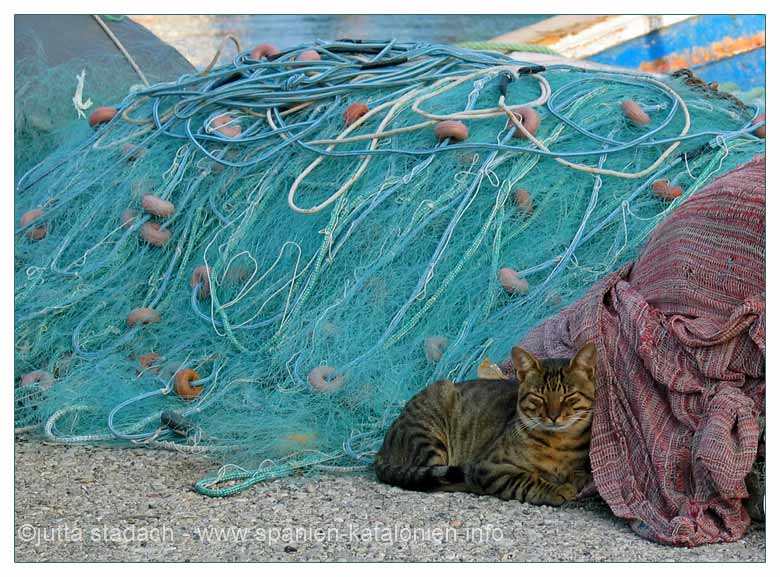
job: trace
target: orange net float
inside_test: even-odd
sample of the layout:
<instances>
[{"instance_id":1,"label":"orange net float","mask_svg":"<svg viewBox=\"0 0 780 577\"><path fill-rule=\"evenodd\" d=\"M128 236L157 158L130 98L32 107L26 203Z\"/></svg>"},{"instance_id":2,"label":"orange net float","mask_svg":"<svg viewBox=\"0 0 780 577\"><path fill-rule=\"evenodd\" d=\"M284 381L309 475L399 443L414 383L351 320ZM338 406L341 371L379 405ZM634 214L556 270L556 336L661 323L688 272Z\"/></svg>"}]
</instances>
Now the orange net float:
<instances>
[{"instance_id":1,"label":"orange net float","mask_svg":"<svg viewBox=\"0 0 780 577\"><path fill-rule=\"evenodd\" d=\"M145 194L142 199L142 207L147 213L163 218L172 216L175 211L175 204L151 194Z\"/></svg>"},{"instance_id":2,"label":"orange net float","mask_svg":"<svg viewBox=\"0 0 780 577\"><path fill-rule=\"evenodd\" d=\"M624 114L635 126L644 126L650 123L651 120L649 116L642 108L639 104L632 100L626 100L621 103L621 106Z\"/></svg>"},{"instance_id":3,"label":"orange net float","mask_svg":"<svg viewBox=\"0 0 780 577\"><path fill-rule=\"evenodd\" d=\"M154 309L146 307L141 307L135 309L130 312L127 318L127 324L129 327L133 327L139 324L145 325L160 322L161 318L160 314Z\"/></svg>"},{"instance_id":4,"label":"orange net float","mask_svg":"<svg viewBox=\"0 0 780 577\"><path fill-rule=\"evenodd\" d=\"M137 216L136 212L133 210L128 208L122 212L121 219L121 224L122 228L130 228L133 224Z\"/></svg>"},{"instance_id":5,"label":"orange net float","mask_svg":"<svg viewBox=\"0 0 780 577\"><path fill-rule=\"evenodd\" d=\"M160 355L154 352L143 354L138 357L138 361L141 366L144 370L152 368L160 359Z\"/></svg>"},{"instance_id":6,"label":"orange net float","mask_svg":"<svg viewBox=\"0 0 780 577\"><path fill-rule=\"evenodd\" d=\"M544 301L545 303L553 306L557 306L561 304L562 300L561 296L556 290L552 290L547 293Z\"/></svg>"},{"instance_id":7,"label":"orange net float","mask_svg":"<svg viewBox=\"0 0 780 577\"><path fill-rule=\"evenodd\" d=\"M479 379L496 380L506 380L506 377L497 364L492 361L489 357L485 357L481 362L477 369L477 375Z\"/></svg>"},{"instance_id":8,"label":"orange net float","mask_svg":"<svg viewBox=\"0 0 780 577\"><path fill-rule=\"evenodd\" d=\"M145 241L154 246L161 247L165 245L171 237L171 233L167 229L163 229L158 223L150 222L146 222L141 226L140 235Z\"/></svg>"},{"instance_id":9,"label":"orange net float","mask_svg":"<svg viewBox=\"0 0 780 577\"><path fill-rule=\"evenodd\" d=\"M345 111L343 117L345 126L348 126L352 124L367 113L369 110L368 104L361 102L357 102L350 105Z\"/></svg>"},{"instance_id":10,"label":"orange net float","mask_svg":"<svg viewBox=\"0 0 780 577\"><path fill-rule=\"evenodd\" d=\"M242 131L241 127L236 124L232 124L236 121L233 117L227 114L222 114L214 118L211 123L211 130L217 132L226 137L231 138L236 138L241 135Z\"/></svg>"},{"instance_id":11,"label":"orange net float","mask_svg":"<svg viewBox=\"0 0 780 577\"><path fill-rule=\"evenodd\" d=\"M20 383L21 386L27 386L37 384L40 390L49 390L54 382L54 378L51 373L43 370L36 370L22 375Z\"/></svg>"},{"instance_id":12,"label":"orange net float","mask_svg":"<svg viewBox=\"0 0 780 577\"><path fill-rule=\"evenodd\" d=\"M462 141L468 138L469 132L468 127L463 122L454 120L445 120L437 123L434 128L434 133L438 141L441 141L449 138L450 139L457 142Z\"/></svg>"},{"instance_id":13,"label":"orange net float","mask_svg":"<svg viewBox=\"0 0 780 577\"><path fill-rule=\"evenodd\" d=\"M207 299L210 295L210 268L206 265L200 265L194 269L190 279L190 287L194 289L196 286L201 285L198 294L200 299Z\"/></svg>"},{"instance_id":14,"label":"orange net float","mask_svg":"<svg viewBox=\"0 0 780 577\"><path fill-rule=\"evenodd\" d=\"M302 432L286 435L275 439L274 444L276 450L287 453L299 451L303 449L308 449L316 447L318 438L316 433L310 432Z\"/></svg>"},{"instance_id":15,"label":"orange net float","mask_svg":"<svg viewBox=\"0 0 780 577\"><path fill-rule=\"evenodd\" d=\"M137 146L137 145L130 143L125 143L122 147L122 153L126 158L128 162L133 162L141 158L146 154L147 150L146 148Z\"/></svg>"},{"instance_id":16,"label":"orange net float","mask_svg":"<svg viewBox=\"0 0 780 577\"><path fill-rule=\"evenodd\" d=\"M651 188L654 194L665 200L673 200L682 195L682 188L678 186L672 186L668 179L655 180L651 186Z\"/></svg>"},{"instance_id":17,"label":"orange net float","mask_svg":"<svg viewBox=\"0 0 780 577\"><path fill-rule=\"evenodd\" d=\"M193 386L192 383L196 381L200 380L200 376L194 369L188 368L177 370L174 377L174 390L179 397L187 401L193 400L201 394L203 390L203 386Z\"/></svg>"},{"instance_id":18,"label":"orange net float","mask_svg":"<svg viewBox=\"0 0 780 577\"><path fill-rule=\"evenodd\" d=\"M142 370L137 371L139 375L147 371L153 373L159 373L161 367L160 366L161 356L155 352L151 352L140 355L137 359Z\"/></svg>"},{"instance_id":19,"label":"orange net float","mask_svg":"<svg viewBox=\"0 0 780 577\"><path fill-rule=\"evenodd\" d=\"M154 364L154 363L160 359L160 355L154 352L143 354L138 357L140 365L144 368L148 368Z\"/></svg>"},{"instance_id":20,"label":"orange net float","mask_svg":"<svg viewBox=\"0 0 780 577\"><path fill-rule=\"evenodd\" d=\"M309 445L315 441L317 437L316 433L293 433L285 437L286 440L302 445Z\"/></svg>"},{"instance_id":21,"label":"orange net float","mask_svg":"<svg viewBox=\"0 0 780 577\"><path fill-rule=\"evenodd\" d=\"M42 239L47 235L48 229L47 224L43 223L38 226L29 229L25 232L25 236L31 240L37 241ZM24 227L43 216L44 212L40 207L26 212L20 217L20 226Z\"/></svg>"},{"instance_id":22,"label":"orange net float","mask_svg":"<svg viewBox=\"0 0 780 577\"><path fill-rule=\"evenodd\" d=\"M533 136L535 136L541 121L539 115L533 108L526 106L520 106L522 107L513 108L512 111L519 119L522 126ZM523 132L516 128L513 135L516 138L527 138Z\"/></svg>"},{"instance_id":23,"label":"orange net float","mask_svg":"<svg viewBox=\"0 0 780 577\"><path fill-rule=\"evenodd\" d=\"M434 336L426 337L424 343L424 347L426 358L430 363L436 363L441 359L448 345L448 340L445 336L436 335Z\"/></svg>"},{"instance_id":24,"label":"orange net float","mask_svg":"<svg viewBox=\"0 0 780 577\"><path fill-rule=\"evenodd\" d=\"M105 106L96 108L90 115L88 120L91 127L95 127L108 122L114 118L119 111L114 107Z\"/></svg>"},{"instance_id":25,"label":"orange net float","mask_svg":"<svg viewBox=\"0 0 780 577\"><path fill-rule=\"evenodd\" d=\"M518 188L514 193L514 197L515 203L520 211L529 214L533 211L533 202L532 198L530 194L527 190L522 188Z\"/></svg>"},{"instance_id":26,"label":"orange net float","mask_svg":"<svg viewBox=\"0 0 780 577\"><path fill-rule=\"evenodd\" d=\"M766 136L766 123L753 131L753 134L758 137L764 139ZM762 113L756 117L752 124L755 125L766 121L766 115Z\"/></svg>"},{"instance_id":27,"label":"orange net float","mask_svg":"<svg viewBox=\"0 0 780 577\"><path fill-rule=\"evenodd\" d=\"M344 382L343 376L336 374L336 368L329 366L319 366L312 369L308 375L308 381L312 388L319 392L332 392L338 390L343 386Z\"/></svg>"},{"instance_id":28,"label":"orange net float","mask_svg":"<svg viewBox=\"0 0 780 577\"><path fill-rule=\"evenodd\" d=\"M320 328L322 334L328 337L334 337L339 335L340 331L338 326L334 323L330 321L325 321Z\"/></svg>"},{"instance_id":29,"label":"orange net float","mask_svg":"<svg viewBox=\"0 0 780 577\"><path fill-rule=\"evenodd\" d=\"M247 267L239 265L230 265L227 270L224 277L227 281L235 283L244 282L250 275L250 271Z\"/></svg>"},{"instance_id":30,"label":"orange net float","mask_svg":"<svg viewBox=\"0 0 780 577\"><path fill-rule=\"evenodd\" d=\"M317 61L321 60L320 54L316 50L310 49L302 52L296 58L297 61Z\"/></svg>"},{"instance_id":31,"label":"orange net float","mask_svg":"<svg viewBox=\"0 0 780 577\"><path fill-rule=\"evenodd\" d=\"M250 58L254 60L260 60L265 57L274 57L281 53L276 46L267 43L263 43L258 45L254 47L250 53Z\"/></svg>"},{"instance_id":32,"label":"orange net float","mask_svg":"<svg viewBox=\"0 0 780 577\"><path fill-rule=\"evenodd\" d=\"M498 278L499 282L506 292L513 294L527 294L529 289L529 285L526 279L519 277L518 273L513 269L505 267L500 269L498 272Z\"/></svg>"}]
</instances>

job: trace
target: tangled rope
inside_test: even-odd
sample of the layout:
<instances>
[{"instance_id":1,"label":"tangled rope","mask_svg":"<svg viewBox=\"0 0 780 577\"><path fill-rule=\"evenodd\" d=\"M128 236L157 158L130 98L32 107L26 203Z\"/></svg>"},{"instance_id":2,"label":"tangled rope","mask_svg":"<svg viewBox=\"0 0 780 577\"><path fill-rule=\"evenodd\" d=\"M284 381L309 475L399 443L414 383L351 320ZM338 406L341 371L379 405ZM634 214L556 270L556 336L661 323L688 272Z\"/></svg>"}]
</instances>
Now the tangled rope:
<instances>
[{"instance_id":1,"label":"tangled rope","mask_svg":"<svg viewBox=\"0 0 780 577\"><path fill-rule=\"evenodd\" d=\"M763 149L758 112L707 93L683 80L514 61L500 54L422 43L334 41L279 50L268 46L243 51L232 62L139 90L91 119L95 132L46 158L17 179L18 227L16 285L17 366L23 371L44 368L57 378L45 392L33 383L17 389L16 427L36 428L60 442L112 442L207 454L226 465L195 486L205 494L223 497L270 478L299 471L349 471L365 468L393 415L411 395L434 378L464 379L487 355L500 359L523 332L581 295L587 287L631 257L653 226L714 176ZM625 114L620 103L628 99L648 117L644 125Z\"/></svg>"}]
</instances>

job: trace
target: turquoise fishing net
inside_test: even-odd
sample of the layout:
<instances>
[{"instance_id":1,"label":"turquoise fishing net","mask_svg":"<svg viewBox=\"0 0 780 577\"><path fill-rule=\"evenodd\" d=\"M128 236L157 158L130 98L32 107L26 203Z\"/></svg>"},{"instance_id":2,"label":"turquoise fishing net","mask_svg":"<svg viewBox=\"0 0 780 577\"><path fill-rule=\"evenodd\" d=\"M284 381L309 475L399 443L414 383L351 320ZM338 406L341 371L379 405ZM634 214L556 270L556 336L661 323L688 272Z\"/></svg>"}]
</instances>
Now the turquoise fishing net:
<instances>
[{"instance_id":1,"label":"turquoise fishing net","mask_svg":"<svg viewBox=\"0 0 780 577\"><path fill-rule=\"evenodd\" d=\"M439 45L342 41L291 48L270 59L253 60L247 50L234 63L128 94L111 122L81 132L30 170L16 172L16 219L37 208L41 216L17 227L15 237L16 425L64 443L88 442L155 447L202 453L214 459L215 473L195 485L203 494L225 495L292 471L351 470L369 465L386 429L407 399L434 379L472 379L485 356L499 362L530 328L580 297L592 284L633 257L656 224L707 182L764 151L764 141L753 134L757 110L682 78L599 72L565 65L539 67L501 55ZM531 105L542 121L533 139L519 138L506 110ZM470 132L464 141L436 140L435 122L461 119ZM176 212L163 218L143 211L145 194L172 202ZM635 100L650 116L650 124L638 127L624 116L621 101ZM128 327L128 315L137 308L154 309L160 321ZM346 130L343 116L348 105L365 102L370 112ZM140 232L151 223L170 233L162 247L148 243ZM654 194L651 184L664 178L683 193L671 201ZM527 282L508 292L497 279L503 267ZM177 379L201 391L192 400L175 393ZM322 59L302 62L296 57L313 47ZM34 241L32 231L43 228L46 236Z\"/></svg>"},{"instance_id":2,"label":"turquoise fishing net","mask_svg":"<svg viewBox=\"0 0 780 577\"><path fill-rule=\"evenodd\" d=\"M91 101L93 108L101 103L120 101L131 88L143 88L143 83L126 58L100 28L91 15L17 15L15 19L14 50L14 161L17 174L21 174L59 148L68 149L75 147L90 134L83 115L90 113L88 108L79 112L73 100L85 106ZM185 59L146 30L130 21L109 22L110 27L143 70L147 80L152 83L171 79L192 69ZM83 75L81 99L77 98L78 77Z\"/></svg>"}]
</instances>

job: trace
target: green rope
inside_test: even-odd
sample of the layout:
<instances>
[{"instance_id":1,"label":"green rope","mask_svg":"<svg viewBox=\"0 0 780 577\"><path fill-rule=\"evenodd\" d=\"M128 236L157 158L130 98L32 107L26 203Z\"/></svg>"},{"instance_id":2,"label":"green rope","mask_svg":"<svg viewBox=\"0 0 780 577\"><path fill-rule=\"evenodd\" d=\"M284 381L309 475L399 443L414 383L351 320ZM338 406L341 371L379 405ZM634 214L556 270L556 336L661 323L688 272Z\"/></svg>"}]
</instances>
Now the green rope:
<instances>
[{"instance_id":1,"label":"green rope","mask_svg":"<svg viewBox=\"0 0 780 577\"><path fill-rule=\"evenodd\" d=\"M525 43L507 42L481 41L470 41L466 42L458 43L457 46L468 49L484 51L489 51L507 53L516 51L523 52L528 52L546 54L561 56L559 52L545 46Z\"/></svg>"},{"instance_id":2,"label":"green rope","mask_svg":"<svg viewBox=\"0 0 780 577\"><path fill-rule=\"evenodd\" d=\"M203 495L211 497L227 497L243 491L258 483L264 482L291 476L296 470L309 468L325 461L333 459L334 455L308 455L298 460L290 461L253 471L249 471L242 468L228 472L223 471L216 474L203 477L194 484L195 491ZM219 485L240 481L230 485L220 487Z\"/></svg>"}]
</instances>

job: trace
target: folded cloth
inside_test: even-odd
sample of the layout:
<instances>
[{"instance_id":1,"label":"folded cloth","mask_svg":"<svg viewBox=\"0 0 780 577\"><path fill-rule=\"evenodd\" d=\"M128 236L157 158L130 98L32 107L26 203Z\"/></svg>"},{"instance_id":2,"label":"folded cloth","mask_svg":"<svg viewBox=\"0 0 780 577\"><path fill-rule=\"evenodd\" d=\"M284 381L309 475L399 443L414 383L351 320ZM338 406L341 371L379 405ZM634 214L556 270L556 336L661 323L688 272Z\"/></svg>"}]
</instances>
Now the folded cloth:
<instances>
[{"instance_id":1,"label":"folded cloth","mask_svg":"<svg viewBox=\"0 0 780 577\"><path fill-rule=\"evenodd\" d=\"M751 522L743 502L748 496L745 480L755 460L759 436L758 418L765 409L765 158L761 156L719 178L695 194L656 228L638 260L597 283L583 298L532 330L519 344L540 357L571 357L584 343L595 341L598 351L598 383L594 409L590 455L595 488L617 516L630 520L631 527L643 537L666 544L689 546L741 539ZM510 360L502 368L512 370Z\"/></svg>"}]
</instances>

